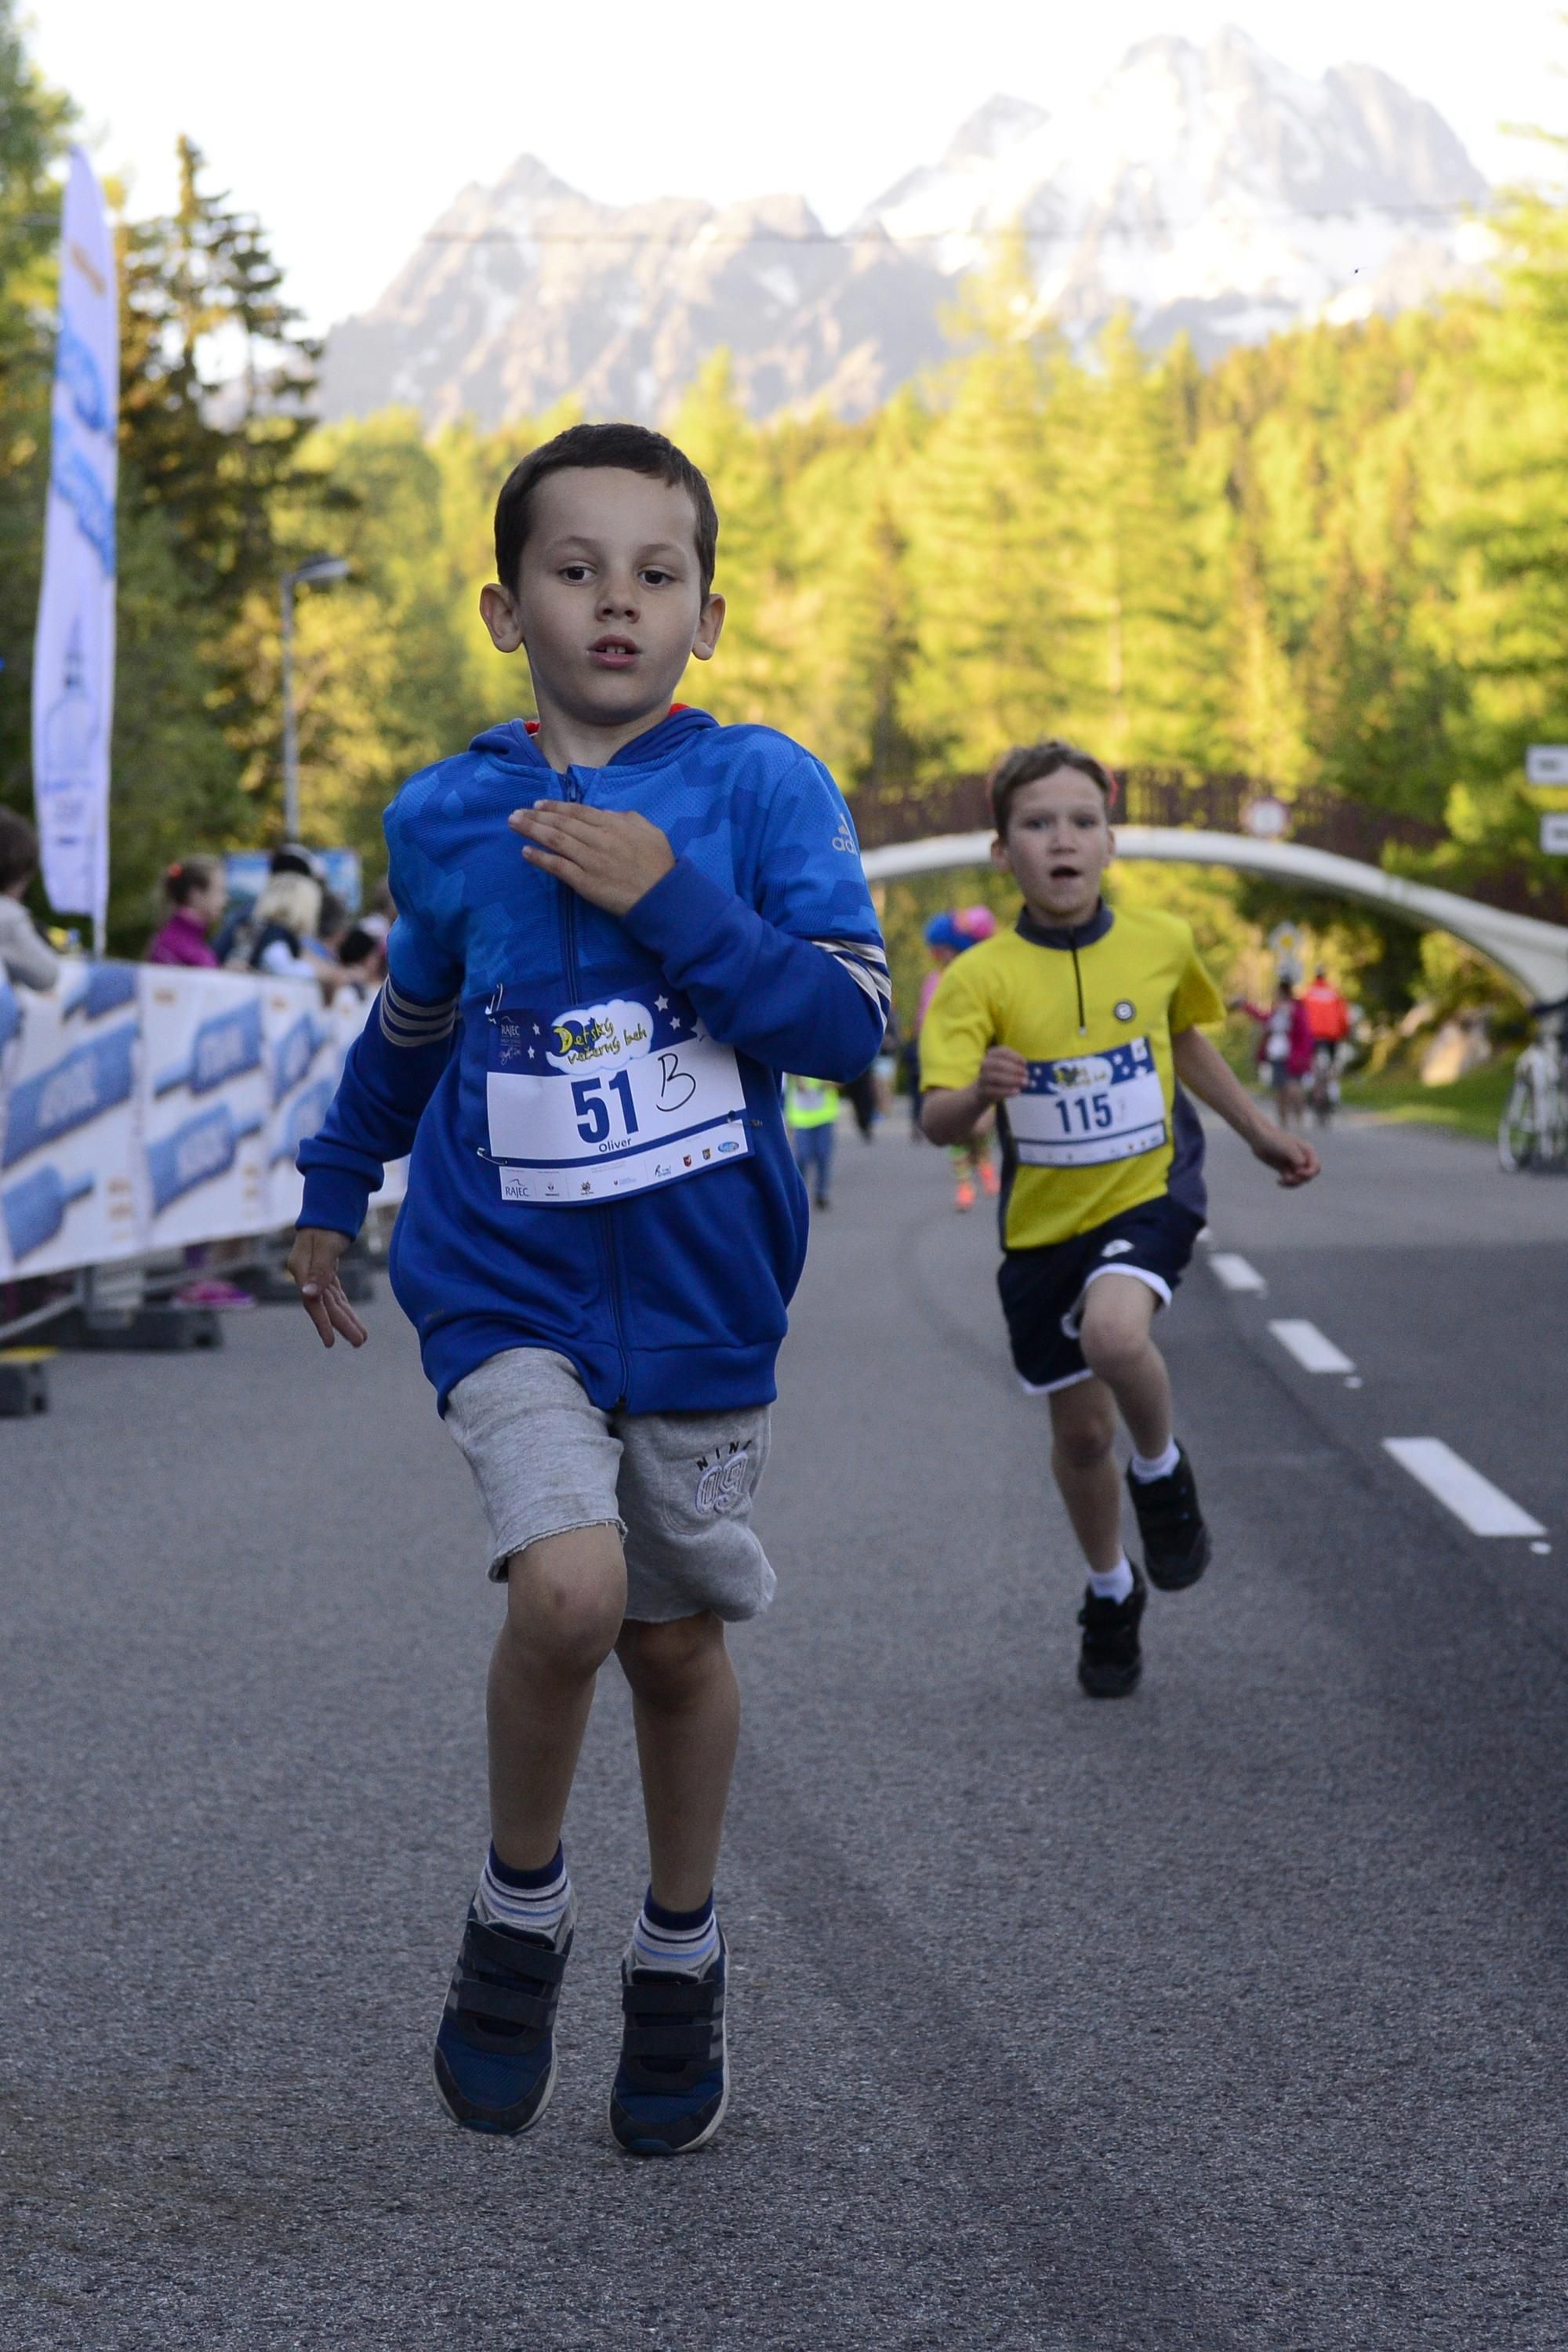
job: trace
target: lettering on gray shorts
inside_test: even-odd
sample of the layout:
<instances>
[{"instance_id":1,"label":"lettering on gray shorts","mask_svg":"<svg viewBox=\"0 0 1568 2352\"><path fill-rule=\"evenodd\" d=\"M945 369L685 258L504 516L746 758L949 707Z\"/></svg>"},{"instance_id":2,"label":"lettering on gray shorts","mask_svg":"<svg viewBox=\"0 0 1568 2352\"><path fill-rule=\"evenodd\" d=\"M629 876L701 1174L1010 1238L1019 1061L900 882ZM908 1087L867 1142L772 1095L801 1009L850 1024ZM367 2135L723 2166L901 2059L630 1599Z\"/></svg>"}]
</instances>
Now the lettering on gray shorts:
<instances>
[{"instance_id":1,"label":"lettering on gray shorts","mask_svg":"<svg viewBox=\"0 0 1568 2352\"><path fill-rule=\"evenodd\" d=\"M729 1453L710 1463L706 1456L700 1457L695 1505L698 1511L716 1515L732 1509L744 1499L750 1455L750 1446L732 1443Z\"/></svg>"}]
</instances>

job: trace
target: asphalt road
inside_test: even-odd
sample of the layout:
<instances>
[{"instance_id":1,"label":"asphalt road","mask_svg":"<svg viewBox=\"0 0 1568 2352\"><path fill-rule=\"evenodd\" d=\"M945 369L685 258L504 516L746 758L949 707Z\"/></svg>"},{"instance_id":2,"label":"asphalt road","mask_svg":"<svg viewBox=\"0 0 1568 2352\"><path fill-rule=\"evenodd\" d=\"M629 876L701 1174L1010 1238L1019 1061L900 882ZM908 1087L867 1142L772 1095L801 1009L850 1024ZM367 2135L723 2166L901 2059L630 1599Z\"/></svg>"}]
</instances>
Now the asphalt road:
<instances>
[{"instance_id":1,"label":"asphalt road","mask_svg":"<svg viewBox=\"0 0 1568 2352\"><path fill-rule=\"evenodd\" d=\"M736 1638L748 1712L721 1901L733 1951L733 2107L713 2150L674 2167L620 2158L603 2124L617 2031L616 1960L643 1880L626 1701L606 1673L567 1832L584 1915L563 2010L563 2082L542 2131L517 2146L458 2134L435 2104L428 2046L482 1844L480 1677L498 1609L465 1469L435 1419L406 1327L384 1295L366 1351L324 1358L292 1308L237 1317L218 1357L61 1359L47 1418L0 1424L0 2346L6 2347L420 2347L1099 2352L1552 2352L1568 2341L1563 2002L1568 1894L1568 1451L1563 1444L1568 1183L1500 1178L1482 1150L1392 1129L1336 1134L1317 1193L1287 1199L1222 1136L1214 1154L1215 1250L1250 1264L1268 1292L1234 1294L1197 1264L1164 1333L1218 1550L1203 1585L1151 1605L1143 1687L1127 1703L1093 1706L1073 1683L1077 1580L1046 1474L1039 1405L1016 1390L1000 1342L989 1219L952 1215L943 1160L896 1129L868 1150L843 1137L838 1204L817 1235L789 1348L763 1523L782 1588L772 1615ZM1439 1437L1542 1524L1542 1542L1474 1536L1384 1450L1411 1435ZM1307 1318L1355 1365L1352 1373L1307 1373L1268 1328Z\"/></svg>"}]
</instances>

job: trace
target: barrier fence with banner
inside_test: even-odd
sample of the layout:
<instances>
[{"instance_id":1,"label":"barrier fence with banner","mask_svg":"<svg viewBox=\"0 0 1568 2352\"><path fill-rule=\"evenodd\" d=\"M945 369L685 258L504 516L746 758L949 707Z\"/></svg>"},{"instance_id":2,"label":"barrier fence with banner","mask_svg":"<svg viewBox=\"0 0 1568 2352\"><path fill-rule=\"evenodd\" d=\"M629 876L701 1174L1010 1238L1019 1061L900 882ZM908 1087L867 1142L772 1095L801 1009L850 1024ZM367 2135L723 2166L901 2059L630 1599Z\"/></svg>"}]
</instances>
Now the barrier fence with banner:
<instances>
[{"instance_id":1,"label":"barrier fence with banner","mask_svg":"<svg viewBox=\"0 0 1568 2352\"><path fill-rule=\"evenodd\" d=\"M184 1245L258 1234L293 1223L299 1213L302 1181L293 1163L300 1143L322 1123L346 1053L370 1009L353 991L342 991L329 1008L314 982L207 970L68 961L52 992L16 991L0 976L0 1282L66 1272ZM402 1198L405 1169L391 1169L376 1202L390 1204Z\"/></svg>"}]
</instances>

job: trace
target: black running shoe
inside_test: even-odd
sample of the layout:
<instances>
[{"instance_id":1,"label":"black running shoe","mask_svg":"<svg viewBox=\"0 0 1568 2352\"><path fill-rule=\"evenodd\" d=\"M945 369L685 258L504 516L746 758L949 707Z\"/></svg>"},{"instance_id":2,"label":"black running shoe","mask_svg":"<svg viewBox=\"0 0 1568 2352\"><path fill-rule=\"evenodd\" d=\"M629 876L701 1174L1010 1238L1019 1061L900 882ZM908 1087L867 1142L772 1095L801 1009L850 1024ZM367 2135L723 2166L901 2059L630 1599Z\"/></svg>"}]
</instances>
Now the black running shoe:
<instances>
[{"instance_id":1,"label":"black running shoe","mask_svg":"<svg viewBox=\"0 0 1568 2352\"><path fill-rule=\"evenodd\" d=\"M570 1909L554 1938L481 1921L471 1906L436 2043L435 2070L439 2095L454 2120L467 2128L499 2135L519 2136L539 2121L548 2105L556 2074L552 2025L573 1938L574 1914Z\"/></svg>"},{"instance_id":2,"label":"black running shoe","mask_svg":"<svg viewBox=\"0 0 1568 2352\"><path fill-rule=\"evenodd\" d=\"M696 2150L711 2139L723 2118L728 2098L725 1985L727 1953L721 1931L719 1952L701 1976L632 1968L629 1954L623 1963L624 2042L610 2101L610 2125L615 2138L626 2152L643 2157L670 2157Z\"/></svg>"},{"instance_id":3,"label":"black running shoe","mask_svg":"<svg viewBox=\"0 0 1568 2352\"><path fill-rule=\"evenodd\" d=\"M1211 1538L1200 1510L1193 1470L1184 1448L1179 1448L1177 1466L1164 1477L1146 1482L1136 1479L1128 1468L1127 1483L1140 1532L1149 1580L1157 1588L1170 1592L1189 1587L1201 1578L1212 1556Z\"/></svg>"},{"instance_id":4,"label":"black running shoe","mask_svg":"<svg viewBox=\"0 0 1568 2352\"><path fill-rule=\"evenodd\" d=\"M1116 1697L1131 1692L1142 1671L1139 1630L1147 1598L1147 1584L1138 1567L1132 1565L1133 1589L1123 1601L1099 1598L1087 1587L1078 1621L1083 1631L1078 1671L1080 1685L1092 1697Z\"/></svg>"}]
</instances>

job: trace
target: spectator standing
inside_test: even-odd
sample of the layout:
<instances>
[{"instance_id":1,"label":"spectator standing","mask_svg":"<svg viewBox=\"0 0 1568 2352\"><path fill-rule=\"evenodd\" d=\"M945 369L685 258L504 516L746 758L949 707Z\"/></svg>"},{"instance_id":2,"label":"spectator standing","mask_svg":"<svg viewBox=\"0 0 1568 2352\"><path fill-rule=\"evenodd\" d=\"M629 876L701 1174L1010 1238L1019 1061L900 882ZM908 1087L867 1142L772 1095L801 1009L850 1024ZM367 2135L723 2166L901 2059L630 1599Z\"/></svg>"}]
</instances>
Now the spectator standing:
<instances>
[{"instance_id":1,"label":"spectator standing","mask_svg":"<svg viewBox=\"0 0 1568 2352\"><path fill-rule=\"evenodd\" d=\"M1337 1049L1349 1037L1352 1022L1349 1003L1329 978L1326 969L1320 965L1312 981L1303 992L1302 1002L1314 1044L1325 1044Z\"/></svg>"},{"instance_id":2,"label":"spectator standing","mask_svg":"<svg viewBox=\"0 0 1568 2352\"><path fill-rule=\"evenodd\" d=\"M825 1211L830 1207L831 1175L841 1088L829 1082L790 1075L785 1081L785 1116L797 1168L812 1192L815 1207Z\"/></svg>"},{"instance_id":3,"label":"spectator standing","mask_svg":"<svg viewBox=\"0 0 1568 2352\"><path fill-rule=\"evenodd\" d=\"M1265 1008L1243 1001L1240 1009L1259 1024L1258 1063L1260 1075L1276 1097L1281 1125L1286 1129L1305 1123L1304 1081L1313 1064L1314 1037L1305 1004L1296 996L1290 979L1280 976L1273 1006Z\"/></svg>"},{"instance_id":4,"label":"spectator standing","mask_svg":"<svg viewBox=\"0 0 1568 2352\"><path fill-rule=\"evenodd\" d=\"M0 968L12 982L42 992L52 987L58 974L58 960L40 935L21 901L38 866L38 845L36 832L27 821L13 811L0 808Z\"/></svg>"},{"instance_id":5,"label":"spectator standing","mask_svg":"<svg viewBox=\"0 0 1568 2352\"><path fill-rule=\"evenodd\" d=\"M263 972L272 978L320 978L323 961L307 947L320 923L323 893L321 881L297 865L279 866L276 858L271 874L236 934L227 960L230 968Z\"/></svg>"},{"instance_id":6,"label":"spectator standing","mask_svg":"<svg viewBox=\"0 0 1568 2352\"><path fill-rule=\"evenodd\" d=\"M227 903L226 883L220 861L211 856L196 856L174 863L166 869L163 887L167 904L166 919L145 950L144 960L154 964L217 969L220 961L208 936L221 921Z\"/></svg>"}]
</instances>

